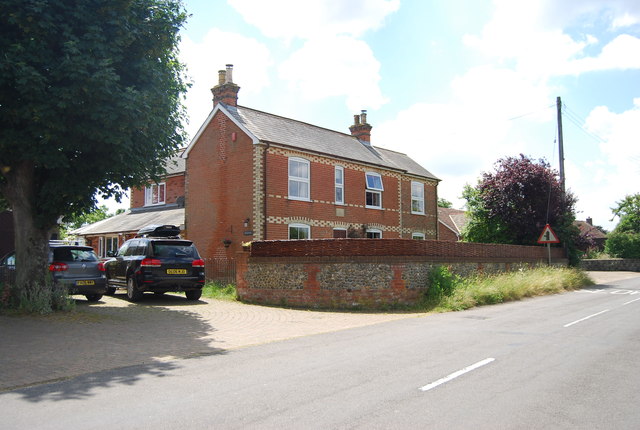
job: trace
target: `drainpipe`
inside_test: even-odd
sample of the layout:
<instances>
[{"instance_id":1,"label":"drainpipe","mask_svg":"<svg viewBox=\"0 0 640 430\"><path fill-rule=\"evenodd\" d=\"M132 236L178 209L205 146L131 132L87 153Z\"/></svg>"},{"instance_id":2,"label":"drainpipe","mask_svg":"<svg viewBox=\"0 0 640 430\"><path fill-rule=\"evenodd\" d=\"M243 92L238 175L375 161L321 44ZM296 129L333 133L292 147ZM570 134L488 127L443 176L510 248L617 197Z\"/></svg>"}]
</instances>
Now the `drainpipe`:
<instances>
[{"instance_id":1,"label":"drainpipe","mask_svg":"<svg viewBox=\"0 0 640 430\"><path fill-rule=\"evenodd\" d=\"M270 146L267 142L265 148L263 152L263 235L262 240L267 240L267 152Z\"/></svg>"}]
</instances>

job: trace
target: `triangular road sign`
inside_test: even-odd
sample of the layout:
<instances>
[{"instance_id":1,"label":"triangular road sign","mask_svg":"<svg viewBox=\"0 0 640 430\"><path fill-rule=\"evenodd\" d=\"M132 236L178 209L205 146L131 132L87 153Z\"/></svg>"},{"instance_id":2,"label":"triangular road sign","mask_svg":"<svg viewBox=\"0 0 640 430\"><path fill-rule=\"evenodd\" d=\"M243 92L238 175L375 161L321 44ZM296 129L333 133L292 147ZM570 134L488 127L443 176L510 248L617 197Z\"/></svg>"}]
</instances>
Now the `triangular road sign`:
<instances>
[{"instance_id":1,"label":"triangular road sign","mask_svg":"<svg viewBox=\"0 0 640 430\"><path fill-rule=\"evenodd\" d=\"M537 242L541 244L560 243L560 241L558 237L554 231L551 228L549 224L546 224Z\"/></svg>"}]
</instances>

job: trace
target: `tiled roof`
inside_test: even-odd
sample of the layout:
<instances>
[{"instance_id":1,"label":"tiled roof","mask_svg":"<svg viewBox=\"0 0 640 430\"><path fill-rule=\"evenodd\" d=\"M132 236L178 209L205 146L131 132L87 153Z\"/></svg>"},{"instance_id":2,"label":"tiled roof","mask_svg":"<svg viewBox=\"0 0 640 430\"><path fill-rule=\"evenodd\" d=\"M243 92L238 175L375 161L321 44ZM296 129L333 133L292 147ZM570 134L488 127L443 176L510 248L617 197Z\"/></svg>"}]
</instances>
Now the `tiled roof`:
<instances>
[{"instance_id":1,"label":"tiled roof","mask_svg":"<svg viewBox=\"0 0 640 430\"><path fill-rule=\"evenodd\" d=\"M223 105L224 109L230 113L236 121L244 127L259 140L332 156L373 165L404 171L409 174L436 180L440 180L438 178L405 154L400 153L366 144L351 135L331 130L295 120L240 106L236 107Z\"/></svg>"},{"instance_id":2,"label":"tiled roof","mask_svg":"<svg viewBox=\"0 0 640 430\"><path fill-rule=\"evenodd\" d=\"M175 175L180 174L185 172L186 168L186 159L182 158L182 150L178 154L170 158L165 162L166 172L167 176Z\"/></svg>"},{"instance_id":3,"label":"tiled roof","mask_svg":"<svg viewBox=\"0 0 640 430\"><path fill-rule=\"evenodd\" d=\"M585 221L575 221L574 223L579 229L582 235L589 234L592 238L597 239L606 239L607 235L605 234L597 228Z\"/></svg>"},{"instance_id":4,"label":"tiled roof","mask_svg":"<svg viewBox=\"0 0 640 430\"><path fill-rule=\"evenodd\" d=\"M169 209L138 211L127 211L123 213L72 231L72 234L83 236L88 235L93 235L112 234L124 232L136 232L146 225L154 224L171 225L176 225L183 228L185 220L185 208L173 208Z\"/></svg>"},{"instance_id":5,"label":"tiled roof","mask_svg":"<svg viewBox=\"0 0 640 430\"><path fill-rule=\"evenodd\" d=\"M438 220L445 225L459 236L464 228L468 222L468 217L466 211L457 209L449 208L438 207Z\"/></svg>"}]
</instances>

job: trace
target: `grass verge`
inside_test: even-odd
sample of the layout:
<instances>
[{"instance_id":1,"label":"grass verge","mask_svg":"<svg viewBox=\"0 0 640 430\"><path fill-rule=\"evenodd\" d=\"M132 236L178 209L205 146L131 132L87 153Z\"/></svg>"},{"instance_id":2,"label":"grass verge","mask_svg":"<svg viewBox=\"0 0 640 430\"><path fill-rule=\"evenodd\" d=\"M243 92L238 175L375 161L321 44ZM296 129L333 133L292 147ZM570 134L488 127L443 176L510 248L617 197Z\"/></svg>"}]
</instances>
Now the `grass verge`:
<instances>
[{"instance_id":1,"label":"grass verge","mask_svg":"<svg viewBox=\"0 0 640 430\"><path fill-rule=\"evenodd\" d=\"M444 266L433 271L429 287L423 305L426 310L436 312L458 311L478 306L518 300L529 297L552 294L574 290L594 284L583 271L572 268L565 268L543 267L527 270L491 275L480 275L464 278L451 274Z\"/></svg>"},{"instance_id":2,"label":"grass verge","mask_svg":"<svg viewBox=\"0 0 640 430\"><path fill-rule=\"evenodd\" d=\"M202 290L202 296L208 298L223 300L236 301L237 297L235 285L229 284L224 285L216 282L207 282Z\"/></svg>"}]
</instances>

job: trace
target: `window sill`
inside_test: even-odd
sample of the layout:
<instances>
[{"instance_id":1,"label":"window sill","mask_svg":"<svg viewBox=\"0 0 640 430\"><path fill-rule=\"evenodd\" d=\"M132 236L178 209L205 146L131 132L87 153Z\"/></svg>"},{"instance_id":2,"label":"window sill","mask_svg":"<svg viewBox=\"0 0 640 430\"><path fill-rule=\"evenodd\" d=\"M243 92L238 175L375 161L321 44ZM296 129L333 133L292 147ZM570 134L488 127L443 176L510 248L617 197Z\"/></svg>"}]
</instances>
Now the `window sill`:
<instances>
[{"instance_id":1,"label":"window sill","mask_svg":"<svg viewBox=\"0 0 640 430\"><path fill-rule=\"evenodd\" d=\"M365 208L370 209L384 210L383 209L382 207L372 206L365 205Z\"/></svg>"},{"instance_id":2,"label":"window sill","mask_svg":"<svg viewBox=\"0 0 640 430\"><path fill-rule=\"evenodd\" d=\"M413 212L412 210L411 214L414 215L421 215L423 216L427 214L424 212Z\"/></svg>"},{"instance_id":3,"label":"window sill","mask_svg":"<svg viewBox=\"0 0 640 430\"><path fill-rule=\"evenodd\" d=\"M307 198L302 198L290 196L288 196L288 200L300 201L311 202L311 199Z\"/></svg>"}]
</instances>

